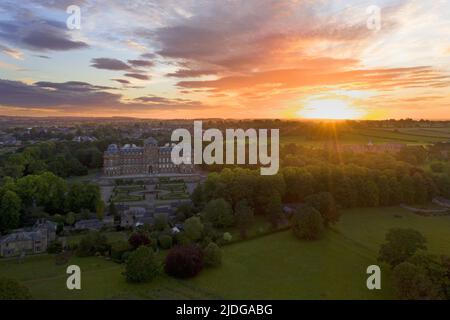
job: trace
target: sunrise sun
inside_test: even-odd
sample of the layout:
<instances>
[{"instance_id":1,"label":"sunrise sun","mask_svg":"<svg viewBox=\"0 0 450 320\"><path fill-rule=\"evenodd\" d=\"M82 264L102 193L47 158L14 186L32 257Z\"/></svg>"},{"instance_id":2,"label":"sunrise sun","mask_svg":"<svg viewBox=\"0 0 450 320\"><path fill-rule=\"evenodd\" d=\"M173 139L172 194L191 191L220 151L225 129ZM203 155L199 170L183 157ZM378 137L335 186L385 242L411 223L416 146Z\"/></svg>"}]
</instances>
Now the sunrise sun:
<instances>
[{"instance_id":1,"label":"sunrise sun","mask_svg":"<svg viewBox=\"0 0 450 320\"><path fill-rule=\"evenodd\" d=\"M319 99L307 101L302 109L297 112L297 116L304 118L311 119L330 119L334 120L351 119L358 119L363 116L363 112L343 100L337 99Z\"/></svg>"}]
</instances>

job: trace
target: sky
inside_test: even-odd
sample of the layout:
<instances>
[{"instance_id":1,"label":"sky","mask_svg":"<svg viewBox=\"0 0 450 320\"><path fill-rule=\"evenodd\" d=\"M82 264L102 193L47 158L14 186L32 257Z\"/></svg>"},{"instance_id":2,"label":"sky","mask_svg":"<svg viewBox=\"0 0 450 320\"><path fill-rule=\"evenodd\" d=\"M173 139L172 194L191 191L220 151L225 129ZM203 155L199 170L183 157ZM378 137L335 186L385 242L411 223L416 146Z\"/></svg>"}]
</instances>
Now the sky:
<instances>
[{"instance_id":1,"label":"sky","mask_svg":"<svg viewBox=\"0 0 450 320\"><path fill-rule=\"evenodd\" d=\"M372 119L403 118L426 119L450 119L450 0L330 1L312 0L48 0L0 0L0 115L27 116L124 116L148 118L186 118ZM79 26L76 11L66 11L69 6L80 8Z\"/></svg>"}]
</instances>

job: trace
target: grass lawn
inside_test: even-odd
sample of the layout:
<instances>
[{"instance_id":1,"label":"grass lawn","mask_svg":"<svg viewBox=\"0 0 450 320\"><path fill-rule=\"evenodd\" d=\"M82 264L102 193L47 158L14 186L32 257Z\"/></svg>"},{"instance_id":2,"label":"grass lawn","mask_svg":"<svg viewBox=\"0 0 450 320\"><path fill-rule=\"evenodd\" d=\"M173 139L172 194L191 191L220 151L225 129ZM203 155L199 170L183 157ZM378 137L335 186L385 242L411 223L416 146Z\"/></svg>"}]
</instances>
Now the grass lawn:
<instances>
[{"instance_id":1,"label":"grass lawn","mask_svg":"<svg viewBox=\"0 0 450 320\"><path fill-rule=\"evenodd\" d=\"M333 229L328 231L322 240L311 242L297 240L290 231L281 232L251 240L235 243L223 247L223 265L215 269L206 269L198 277L188 280L177 280L162 276L150 283L137 285L126 283L122 275L123 266L98 258L72 258L69 264L78 264L82 270L82 291L70 291L65 288L66 275L64 266L56 266L53 257L48 255L31 257L20 263L15 260L0 261L0 274L8 277L17 278L29 287L35 298L52 299L77 299L81 298L98 299L106 298L191 299L199 298L256 299L385 299L395 298L389 279L390 273L388 268L382 265L382 291L369 291L365 285L367 277L366 267L376 263L379 246L383 241L386 231L393 227L410 227L421 231L429 241L429 252L441 254L450 254L450 216L438 217L425 217L416 215L398 207L390 208L358 209L346 210L340 222Z\"/></svg>"},{"instance_id":2,"label":"grass lawn","mask_svg":"<svg viewBox=\"0 0 450 320\"><path fill-rule=\"evenodd\" d=\"M399 128L395 130L394 129L372 128L363 128L350 131L340 132L338 141L343 144L365 144L370 141L374 143L391 143L395 142L409 144L426 144L444 141L449 141L450 137L450 128ZM327 139L309 140L306 139L302 136L287 136L281 135L281 144L285 144L294 143L301 144L306 146L321 147L327 142Z\"/></svg>"},{"instance_id":3,"label":"grass lawn","mask_svg":"<svg viewBox=\"0 0 450 320\"><path fill-rule=\"evenodd\" d=\"M107 238L109 242L113 242L121 240L125 240L125 242L128 238L128 236L126 232L118 232L108 231L110 232L105 232L103 233ZM73 244L79 243L82 238L88 233L86 232L78 234L69 236L66 239L68 244L72 245Z\"/></svg>"}]
</instances>

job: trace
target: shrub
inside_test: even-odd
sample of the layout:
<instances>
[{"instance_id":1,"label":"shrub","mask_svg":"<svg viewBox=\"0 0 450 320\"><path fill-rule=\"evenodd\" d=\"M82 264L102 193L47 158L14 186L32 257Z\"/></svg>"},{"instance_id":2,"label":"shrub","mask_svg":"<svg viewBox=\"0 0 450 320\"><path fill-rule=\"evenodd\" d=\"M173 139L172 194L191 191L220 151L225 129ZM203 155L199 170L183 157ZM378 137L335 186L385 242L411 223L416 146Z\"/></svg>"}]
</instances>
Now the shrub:
<instances>
[{"instance_id":1,"label":"shrub","mask_svg":"<svg viewBox=\"0 0 450 320\"><path fill-rule=\"evenodd\" d=\"M99 232L90 232L83 237L78 245L77 250L77 256L92 256L98 253L103 254L109 251L110 247L105 236Z\"/></svg>"},{"instance_id":2,"label":"shrub","mask_svg":"<svg viewBox=\"0 0 450 320\"><path fill-rule=\"evenodd\" d=\"M216 267L220 265L221 265L222 259L222 252L220 248L216 243L212 242L208 244L208 245L204 250L204 262L206 266Z\"/></svg>"},{"instance_id":3,"label":"shrub","mask_svg":"<svg viewBox=\"0 0 450 320\"><path fill-rule=\"evenodd\" d=\"M163 234L164 235L159 236L158 240L160 245L162 249L170 249L172 246L173 241L171 236Z\"/></svg>"},{"instance_id":4,"label":"shrub","mask_svg":"<svg viewBox=\"0 0 450 320\"><path fill-rule=\"evenodd\" d=\"M201 239L203 230L204 230L204 226L201 221L199 217L192 217L188 219L187 219L184 224L184 230L187 237L194 241Z\"/></svg>"},{"instance_id":5,"label":"shrub","mask_svg":"<svg viewBox=\"0 0 450 320\"><path fill-rule=\"evenodd\" d=\"M204 263L202 250L198 246L194 245L188 245L186 246L178 246L171 249L167 255L165 261L165 272L169 275L178 278L187 278L196 276L203 268Z\"/></svg>"},{"instance_id":6,"label":"shrub","mask_svg":"<svg viewBox=\"0 0 450 320\"><path fill-rule=\"evenodd\" d=\"M133 233L132 233L129 239L129 242L133 249L136 249L141 246L145 246L150 245L151 242L149 238L145 233L139 232L135 232Z\"/></svg>"},{"instance_id":7,"label":"shrub","mask_svg":"<svg viewBox=\"0 0 450 320\"><path fill-rule=\"evenodd\" d=\"M334 198L332 194L328 192L321 192L321 193L310 195L303 200L309 205L319 211L322 217L324 226L328 226L334 224L339 220L340 215L335 202Z\"/></svg>"},{"instance_id":8,"label":"shrub","mask_svg":"<svg viewBox=\"0 0 450 320\"><path fill-rule=\"evenodd\" d=\"M202 217L206 222L210 222L214 227L221 228L232 226L234 222L234 217L231 206L225 199L219 198L220 199L215 199L208 202L201 213Z\"/></svg>"},{"instance_id":9,"label":"shrub","mask_svg":"<svg viewBox=\"0 0 450 320\"><path fill-rule=\"evenodd\" d=\"M26 300L31 299L31 295L28 288L22 285L17 281L12 279L4 278L0 278L0 300Z\"/></svg>"},{"instance_id":10,"label":"shrub","mask_svg":"<svg viewBox=\"0 0 450 320\"><path fill-rule=\"evenodd\" d=\"M49 244L47 248L47 252L51 254L57 254L62 252L63 250L63 246L61 241L55 240Z\"/></svg>"},{"instance_id":11,"label":"shrub","mask_svg":"<svg viewBox=\"0 0 450 320\"><path fill-rule=\"evenodd\" d=\"M405 228L393 228L388 231L386 235L386 241L380 248L378 259L387 263L394 267L412 257L417 251L426 249L426 239L420 232L413 229Z\"/></svg>"},{"instance_id":12,"label":"shrub","mask_svg":"<svg viewBox=\"0 0 450 320\"><path fill-rule=\"evenodd\" d=\"M158 213L154 215L154 225L155 229L161 231L167 228L168 226L168 218L167 214L163 213Z\"/></svg>"},{"instance_id":13,"label":"shrub","mask_svg":"<svg viewBox=\"0 0 450 320\"><path fill-rule=\"evenodd\" d=\"M117 241L111 244L111 257L114 261L119 262L123 262L125 261L124 256L125 253L130 251L131 249L132 251L132 246L126 241Z\"/></svg>"},{"instance_id":14,"label":"shrub","mask_svg":"<svg viewBox=\"0 0 450 320\"><path fill-rule=\"evenodd\" d=\"M409 262L402 262L393 269L393 284L399 298L405 300L434 300L439 298L438 294L439 288L438 286L434 285L430 278L426 274L425 270Z\"/></svg>"},{"instance_id":15,"label":"shrub","mask_svg":"<svg viewBox=\"0 0 450 320\"><path fill-rule=\"evenodd\" d=\"M150 247L141 246L129 255L127 260L124 274L128 282L147 282L155 278L159 272L159 264L153 251Z\"/></svg>"},{"instance_id":16,"label":"shrub","mask_svg":"<svg viewBox=\"0 0 450 320\"><path fill-rule=\"evenodd\" d=\"M229 232L225 232L223 235L223 240L227 242L231 242L233 237L232 236Z\"/></svg>"},{"instance_id":17,"label":"shrub","mask_svg":"<svg viewBox=\"0 0 450 320\"><path fill-rule=\"evenodd\" d=\"M176 244L181 245L186 245L191 244L192 241L191 240L186 234L183 230L182 232L177 233L174 237Z\"/></svg>"},{"instance_id":18,"label":"shrub","mask_svg":"<svg viewBox=\"0 0 450 320\"><path fill-rule=\"evenodd\" d=\"M319 211L309 206L301 208L296 212L292 218L291 222L293 231L296 236L300 239L311 240L315 240L320 238L323 232L324 226L322 217Z\"/></svg>"}]
</instances>

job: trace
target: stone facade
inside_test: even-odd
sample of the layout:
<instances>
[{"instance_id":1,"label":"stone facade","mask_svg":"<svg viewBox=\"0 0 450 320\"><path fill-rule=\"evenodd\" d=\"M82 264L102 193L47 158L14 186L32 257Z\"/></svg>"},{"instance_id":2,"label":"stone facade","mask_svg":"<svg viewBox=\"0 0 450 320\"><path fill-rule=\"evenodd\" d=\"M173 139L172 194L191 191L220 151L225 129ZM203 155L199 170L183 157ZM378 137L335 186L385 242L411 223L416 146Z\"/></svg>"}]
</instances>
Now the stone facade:
<instances>
[{"instance_id":1,"label":"stone facade","mask_svg":"<svg viewBox=\"0 0 450 320\"><path fill-rule=\"evenodd\" d=\"M31 230L17 230L13 233L4 236L0 238L0 257L8 257L17 256L23 254L37 254L46 252L48 246L51 242L56 240L56 231L57 227L56 223L48 221L38 221Z\"/></svg>"},{"instance_id":2,"label":"stone facade","mask_svg":"<svg viewBox=\"0 0 450 320\"><path fill-rule=\"evenodd\" d=\"M171 155L172 147L168 146L159 147L156 140L152 138L148 138L144 143L143 147L128 144L120 148L115 144L110 145L104 155L104 176L116 176L139 175L147 174L148 175L166 173L193 173L193 164L187 164L175 165L171 160Z\"/></svg>"}]
</instances>

